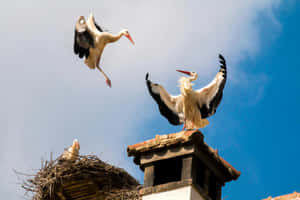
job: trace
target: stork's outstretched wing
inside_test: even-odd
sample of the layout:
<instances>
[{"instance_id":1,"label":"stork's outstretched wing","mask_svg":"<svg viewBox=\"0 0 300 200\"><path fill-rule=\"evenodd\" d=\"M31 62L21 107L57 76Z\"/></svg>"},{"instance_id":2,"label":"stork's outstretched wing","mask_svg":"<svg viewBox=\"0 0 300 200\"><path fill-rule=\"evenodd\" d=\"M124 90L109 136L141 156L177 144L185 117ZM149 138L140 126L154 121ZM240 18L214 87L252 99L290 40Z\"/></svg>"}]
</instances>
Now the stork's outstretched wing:
<instances>
[{"instance_id":1,"label":"stork's outstretched wing","mask_svg":"<svg viewBox=\"0 0 300 200\"><path fill-rule=\"evenodd\" d=\"M80 59L84 57L84 55L87 59L89 55L89 48L94 47L94 39L90 32L88 31L88 27L85 22L84 18L80 17L75 26L74 43L74 53L79 55ZM79 23L83 21L83 23Z\"/></svg>"},{"instance_id":2,"label":"stork's outstretched wing","mask_svg":"<svg viewBox=\"0 0 300 200\"><path fill-rule=\"evenodd\" d=\"M223 94L223 90L226 82L227 74L226 62L223 56L220 53L219 57L220 61L220 69L219 71L211 83L204 87L199 90L196 91L197 95L198 103L198 107L200 110L202 118L206 118L212 115L216 112L216 109L220 103Z\"/></svg>"},{"instance_id":3,"label":"stork's outstretched wing","mask_svg":"<svg viewBox=\"0 0 300 200\"><path fill-rule=\"evenodd\" d=\"M146 83L150 94L159 106L159 110L162 115L167 118L170 123L174 125L179 125L183 123L184 122L184 118L182 108L182 97L181 95L177 96L171 96L164 88L164 87L158 84L152 83L148 78L149 74L147 72L146 77Z\"/></svg>"}]
</instances>

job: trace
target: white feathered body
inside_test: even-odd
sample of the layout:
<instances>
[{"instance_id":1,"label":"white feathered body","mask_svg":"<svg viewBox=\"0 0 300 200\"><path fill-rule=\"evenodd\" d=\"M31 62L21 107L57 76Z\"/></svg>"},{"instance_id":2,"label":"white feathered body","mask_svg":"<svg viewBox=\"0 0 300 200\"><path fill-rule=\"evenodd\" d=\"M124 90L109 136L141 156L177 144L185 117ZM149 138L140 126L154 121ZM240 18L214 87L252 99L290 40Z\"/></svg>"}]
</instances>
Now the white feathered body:
<instances>
[{"instance_id":1,"label":"white feathered body","mask_svg":"<svg viewBox=\"0 0 300 200\"><path fill-rule=\"evenodd\" d=\"M201 114L199 109L195 109L195 108L200 107L199 102L201 105L201 99L199 99L199 97L198 93L193 90L192 89L192 85L189 79L185 77L183 77L179 80L182 99L182 111L184 115L185 119L185 124L187 129L194 128L202 128L209 124L208 120L206 119L202 119Z\"/></svg>"}]
</instances>

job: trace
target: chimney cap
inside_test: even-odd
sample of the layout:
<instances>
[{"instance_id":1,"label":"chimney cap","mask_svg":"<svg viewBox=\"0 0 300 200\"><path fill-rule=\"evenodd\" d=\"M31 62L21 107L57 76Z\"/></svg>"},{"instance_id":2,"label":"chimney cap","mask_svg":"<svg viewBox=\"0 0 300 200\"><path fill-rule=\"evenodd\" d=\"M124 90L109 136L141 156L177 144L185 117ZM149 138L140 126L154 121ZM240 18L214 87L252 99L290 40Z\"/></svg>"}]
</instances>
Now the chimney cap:
<instances>
[{"instance_id":1,"label":"chimney cap","mask_svg":"<svg viewBox=\"0 0 300 200\"><path fill-rule=\"evenodd\" d=\"M198 130L187 130L176 133L174 133L163 135L156 135L155 138L139 143L132 145L128 145L127 150L128 156L134 156L134 162L138 165L141 165L141 157L146 155L150 153L161 151L174 147L182 146L186 145L193 144L206 153L222 168L226 171L225 173L229 175L227 181L235 180L239 177L241 173L220 156L219 157L218 151L212 148L205 143L203 134ZM144 167L140 166L142 170Z\"/></svg>"},{"instance_id":2,"label":"chimney cap","mask_svg":"<svg viewBox=\"0 0 300 200\"><path fill-rule=\"evenodd\" d=\"M188 130L186 131L182 131L177 133L173 133L164 135L156 135L155 138L142 142L132 145L128 145L127 150L128 156L137 156L143 153L155 150L157 149L161 149L169 146L178 145L189 142L193 141L191 140L198 141L202 141L203 143L203 134L198 130Z\"/></svg>"}]
</instances>

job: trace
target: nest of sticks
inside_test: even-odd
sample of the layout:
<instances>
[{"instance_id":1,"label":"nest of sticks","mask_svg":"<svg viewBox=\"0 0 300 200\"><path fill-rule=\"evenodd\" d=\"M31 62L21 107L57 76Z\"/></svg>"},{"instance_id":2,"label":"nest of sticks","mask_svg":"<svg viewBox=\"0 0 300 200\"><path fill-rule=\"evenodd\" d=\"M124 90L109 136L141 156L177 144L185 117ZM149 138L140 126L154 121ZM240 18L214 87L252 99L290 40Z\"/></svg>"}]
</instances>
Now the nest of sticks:
<instances>
[{"instance_id":1,"label":"nest of sticks","mask_svg":"<svg viewBox=\"0 0 300 200\"><path fill-rule=\"evenodd\" d=\"M108 164L100 160L97 156L91 155L81 156L75 161L62 160L61 158L55 159L57 160L44 161L40 170L33 177L26 179L21 186L28 192L34 193L33 194L32 200L90 200L139 200L140 198L138 192L139 183L130 175L124 170Z\"/></svg>"}]
</instances>

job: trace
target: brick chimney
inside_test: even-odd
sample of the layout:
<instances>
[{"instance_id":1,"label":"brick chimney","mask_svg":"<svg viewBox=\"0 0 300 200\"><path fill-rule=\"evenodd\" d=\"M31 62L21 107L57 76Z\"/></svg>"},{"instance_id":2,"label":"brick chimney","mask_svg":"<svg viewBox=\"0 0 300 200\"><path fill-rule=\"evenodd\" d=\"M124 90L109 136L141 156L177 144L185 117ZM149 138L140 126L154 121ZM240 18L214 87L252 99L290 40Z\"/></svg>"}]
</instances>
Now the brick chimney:
<instances>
[{"instance_id":1,"label":"brick chimney","mask_svg":"<svg viewBox=\"0 0 300 200\"><path fill-rule=\"evenodd\" d=\"M204 136L199 130L186 131L165 135L158 135L153 139L127 147L128 156L133 156L135 164L139 165L140 169L144 171L144 183L143 187L139 192L143 200L221 200L221 188L225 183L236 179L240 176L240 172L219 156L217 151L208 146L203 140Z\"/></svg>"}]
</instances>

